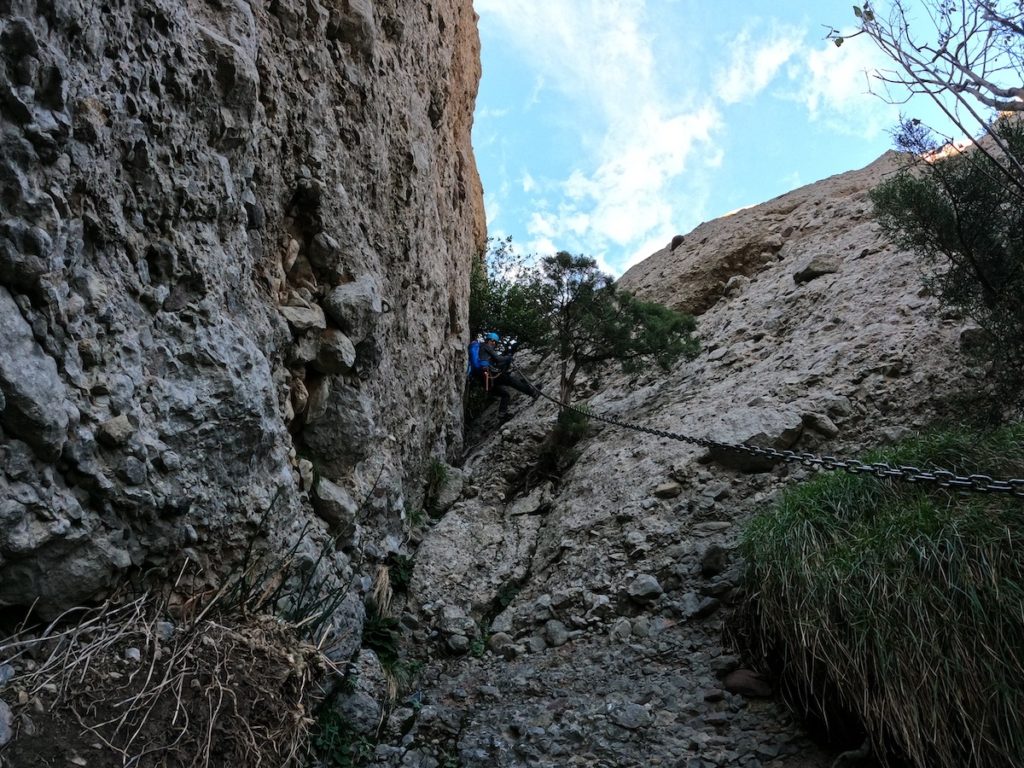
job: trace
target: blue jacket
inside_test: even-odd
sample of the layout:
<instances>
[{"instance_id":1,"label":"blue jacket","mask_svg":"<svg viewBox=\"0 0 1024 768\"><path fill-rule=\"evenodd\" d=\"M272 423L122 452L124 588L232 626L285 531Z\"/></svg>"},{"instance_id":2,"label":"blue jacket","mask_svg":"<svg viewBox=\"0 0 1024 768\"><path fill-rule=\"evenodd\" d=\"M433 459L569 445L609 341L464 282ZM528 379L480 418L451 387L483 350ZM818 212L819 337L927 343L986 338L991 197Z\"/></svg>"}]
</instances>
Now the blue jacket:
<instances>
[{"instance_id":1,"label":"blue jacket","mask_svg":"<svg viewBox=\"0 0 1024 768\"><path fill-rule=\"evenodd\" d=\"M467 376L481 375L486 371L494 369L504 370L511 362L511 355L507 356L498 355L490 346L478 340L474 340L468 347L468 353Z\"/></svg>"}]
</instances>

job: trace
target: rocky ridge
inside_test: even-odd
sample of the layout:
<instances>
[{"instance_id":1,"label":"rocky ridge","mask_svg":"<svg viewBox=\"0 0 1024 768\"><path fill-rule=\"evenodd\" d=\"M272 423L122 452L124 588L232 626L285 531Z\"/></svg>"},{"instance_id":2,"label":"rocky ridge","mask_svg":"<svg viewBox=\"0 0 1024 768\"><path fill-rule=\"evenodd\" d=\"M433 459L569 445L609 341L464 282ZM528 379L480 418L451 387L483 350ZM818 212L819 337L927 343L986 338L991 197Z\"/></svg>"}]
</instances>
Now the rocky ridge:
<instances>
[{"instance_id":1,"label":"rocky ridge","mask_svg":"<svg viewBox=\"0 0 1024 768\"><path fill-rule=\"evenodd\" d=\"M732 455L714 457L696 446L600 424L578 447L575 462L557 481L523 487L523 470L534 462L556 412L552 402L528 406L465 460L460 498L427 533L417 555L404 622L414 646L433 649L422 689L392 714L376 765L436 765L451 757L462 765L541 766L827 766L833 761L785 713L755 670L747 669L723 641L723 621L734 602L740 566L733 552L744 520L768 507L778 491L814 471L798 466L763 466ZM701 227L624 275L621 284L639 295L696 311L703 352L669 372L628 377L611 370L589 382L583 396L594 411L643 426L730 442L744 442L851 457L957 413L957 395L984 384L981 372L970 369L959 346L970 338L971 324L942 310L922 286L922 265L881 238L866 192L899 161L891 154L862 170L839 175ZM536 360L529 372L543 380L546 366Z\"/></svg>"}]
</instances>

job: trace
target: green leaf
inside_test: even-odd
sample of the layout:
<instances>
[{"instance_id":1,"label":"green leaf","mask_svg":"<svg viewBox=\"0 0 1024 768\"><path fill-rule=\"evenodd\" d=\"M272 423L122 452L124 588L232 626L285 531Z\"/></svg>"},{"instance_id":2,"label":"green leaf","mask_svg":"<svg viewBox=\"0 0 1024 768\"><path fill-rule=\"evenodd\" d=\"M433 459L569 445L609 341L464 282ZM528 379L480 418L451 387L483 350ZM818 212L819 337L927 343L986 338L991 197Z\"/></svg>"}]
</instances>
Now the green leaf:
<instances>
[{"instance_id":1,"label":"green leaf","mask_svg":"<svg viewBox=\"0 0 1024 768\"><path fill-rule=\"evenodd\" d=\"M844 42L844 38L842 37L837 37L833 39L833 41L836 47L841 47Z\"/></svg>"},{"instance_id":2,"label":"green leaf","mask_svg":"<svg viewBox=\"0 0 1024 768\"><path fill-rule=\"evenodd\" d=\"M875 16L873 12L869 9L865 9L864 14L864 20L868 22L874 21Z\"/></svg>"},{"instance_id":3,"label":"green leaf","mask_svg":"<svg viewBox=\"0 0 1024 768\"><path fill-rule=\"evenodd\" d=\"M853 6L854 15L858 18L863 18L863 12L860 6Z\"/></svg>"}]
</instances>

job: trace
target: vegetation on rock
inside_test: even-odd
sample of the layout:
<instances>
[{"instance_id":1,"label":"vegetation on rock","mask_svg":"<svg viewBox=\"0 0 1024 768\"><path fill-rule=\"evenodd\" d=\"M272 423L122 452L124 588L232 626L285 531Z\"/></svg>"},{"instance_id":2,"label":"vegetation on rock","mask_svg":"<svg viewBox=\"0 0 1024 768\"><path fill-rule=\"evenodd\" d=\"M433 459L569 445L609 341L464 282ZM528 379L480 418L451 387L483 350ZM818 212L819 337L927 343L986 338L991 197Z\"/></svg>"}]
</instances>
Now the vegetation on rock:
<instances>
[{"instance_id":1,"label":"vegetation on rock","mask_svg":"<svg viewBox=\"0 0 1024 768\"><path fill-rule=\"evenodd\" d=\"M795 704L806 713L851 713L864 724L879 758L889 766L904 758L921 768L1019 766L1024 758L1024 691L1017 682L1024 677L1020 640L1024 635L1024 565L1016 544L1024 534L1021 499L1003 495L961 495L953 491L831 472L788 492L773 510L754 519L743 539L748 594L743 623L757 655L780 675ZM922 437L873 456L870 460L1016 477L1024 476L1024 425L985 435L953 431Z\"/></svg>"},{"instance_id":2,"label":"vegetation on rock","mask_svg":"<svg viewBox=\"0 0 1024 768\"><path fill-rule=\"evenodd\" d=\"M925 127L905 120L897 137L899 147L920 159L875 189L871 196L883 228L899 246L918 253L939 268L930 280L941 301L975 320L986 332L967 349L993 364L993 373L1011 402L1024 398L1024 261L1024 177L1016 173L1016 166L1024 161L1024 125L1018 120L1002 119L992 128L1009 153L994 156L970 149L933 160L940 147Z\"/></svg>"},{"instance_id":3,"label":"vegetation on rock","mask_svg":"<svg viewBox=\"0 0 1024 768\"><path fill-rule=\"evenodd\" d=\"M613 278L600 270L594 258L561 252L531 260L514 255L508 240L493 242L482 266L478 266L471 287L471 322L477 330L496 328L516 339L519 345L531 348L543 357L554 356L559 365L559 394L562 402L569 402L579 374L616 360L629 372L654 363L666 371L682 356L693 357L699 351L693 318L652 302L643 301L618 288Z\"/></svg>"}]
</instances>

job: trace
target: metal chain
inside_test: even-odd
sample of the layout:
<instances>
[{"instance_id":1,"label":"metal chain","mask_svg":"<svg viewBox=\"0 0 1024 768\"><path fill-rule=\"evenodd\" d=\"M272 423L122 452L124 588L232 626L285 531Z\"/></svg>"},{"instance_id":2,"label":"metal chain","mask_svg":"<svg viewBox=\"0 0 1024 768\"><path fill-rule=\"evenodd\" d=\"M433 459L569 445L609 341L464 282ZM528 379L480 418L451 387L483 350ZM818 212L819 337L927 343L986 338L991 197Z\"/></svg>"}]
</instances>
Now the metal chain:
<instances>
[{"instance_id":1,"label":"metal chain","mask_svg":"<svg viewBox=\"0 0 1024 768\"><path fill-rule=\"evenodd\" d=\"M575 412L588 418L635 431L720 451L729 451L789 463L798 463L808 467L819 467L829 470L840 470L853 474L868 474L880 478L892 478L914 483L926 483L968 492L989 493L1005 493L1024 498L1024 479L996 479L986 474L959 475L947 470L924 470L918 467L906 465L894 465L883 462L866 463L860 461L786 450L780 450L743 443L733 444L628 423L561 402L537 389L524 375L524 380L543 397L563 409Z\"/></svg>"}]
</instances>

